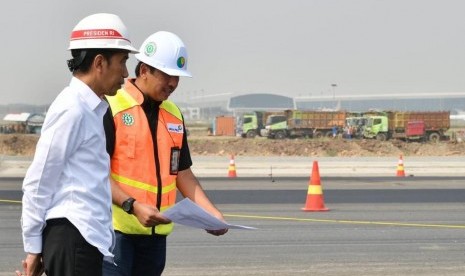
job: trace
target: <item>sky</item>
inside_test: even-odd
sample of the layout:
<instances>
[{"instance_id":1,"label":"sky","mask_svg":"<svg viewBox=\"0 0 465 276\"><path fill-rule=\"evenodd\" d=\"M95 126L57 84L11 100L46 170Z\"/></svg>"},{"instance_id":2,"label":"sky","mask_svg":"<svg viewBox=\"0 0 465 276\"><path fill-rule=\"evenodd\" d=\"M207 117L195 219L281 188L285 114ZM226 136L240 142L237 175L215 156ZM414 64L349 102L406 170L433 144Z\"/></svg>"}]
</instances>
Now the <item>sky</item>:
<instances>
[{"instance_id":1,"label":"sky","mask_svg":"<svg viewBox=\"0 0 465 276\"><path fill-rule=\"evenodd\" d=\"M118 14L128 27L133 44L138 48L145 38L157 31L169 31L178 35L186 45L189 56L187 65L194 78L181 78L180 84L171 98L176 101L207 101L251 93L268 93L296 97L380 94L465 92L465 21L463 17L465 1L461 0L215 0L142 1L99 0L17 0L3 2L0 19L2 39L0 46L3 53L0 69L3 86L0 104L24 103L29 104L49 104L69 82L71 76L65 61L70 58L68 47L71 30L83 17L95 13L104 12ZM134 76L135 58L131 56L128 65L130 76Z\"/></svg>"}]
</instances>

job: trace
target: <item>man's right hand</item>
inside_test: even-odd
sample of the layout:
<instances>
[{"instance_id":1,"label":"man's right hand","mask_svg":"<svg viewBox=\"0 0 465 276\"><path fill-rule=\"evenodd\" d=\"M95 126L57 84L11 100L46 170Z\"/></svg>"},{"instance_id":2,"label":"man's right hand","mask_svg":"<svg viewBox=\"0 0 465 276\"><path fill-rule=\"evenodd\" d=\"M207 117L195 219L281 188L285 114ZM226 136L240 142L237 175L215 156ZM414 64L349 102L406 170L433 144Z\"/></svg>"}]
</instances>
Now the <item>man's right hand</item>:
<instances>
[{"instance_id":1,"label":"man's right hand","mask_svg":"<svg viewBox=\"0 0 465 276\"><path fill-rule=\"evenodd\" d=\"M19 272L21 271L16 271L16 275L19 276L40 276L43 274L44 270L41 254L38 254L28 253L27 257L26 255L26 260L22 260L22 263L23 273Z\"/></svg>"},{"instance_id":2,"label":"man's right hand","mask_svg":"<svg viewBox=\"0 0 465 276\"><path fill-rule=\"evenodd\" d=\"M171 223L171 220L170 220L166 218L154 207L149 205L143 204L137 201L136 200L133 206L133 213L137 218L142 225L146 227L152 227L161 224L166 224Z\"/></svg>"}]
</instances>

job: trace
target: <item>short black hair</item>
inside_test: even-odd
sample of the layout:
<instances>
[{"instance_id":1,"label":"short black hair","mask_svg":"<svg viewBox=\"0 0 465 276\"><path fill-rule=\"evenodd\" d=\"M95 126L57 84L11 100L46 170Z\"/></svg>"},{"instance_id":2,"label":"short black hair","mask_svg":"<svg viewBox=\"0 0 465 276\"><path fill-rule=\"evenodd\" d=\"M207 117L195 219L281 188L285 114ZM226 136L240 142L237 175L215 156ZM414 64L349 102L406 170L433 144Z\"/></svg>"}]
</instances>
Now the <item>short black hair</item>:
<instances>
[{"instance_id":1,"label":"short black hair","mask_svg":"<svg viewBox=\"0 0 465 276\"><path fill-rule=\"evenodd\" d=\"M144 64L149 68L150 72L150 73L154 73L155 71L157 69L145 63L139 61L137 65L136 64L135 73L136 77L139 77L140 75L140 68L142 64Z\"/></svg>"},{"instance_id":2,"label":"short black hair","mask_svg":"<svg viewBox=\"0 0 465 276\"><path fill-rule=\"evenodd\" d=\"M77 72L86 73L89 71L93 61L97 55L102 55L110 64L112 56L118 53L121 53L122 51L118 49L73 49L71 51L72 59L68 60L68 66L71 72Z\"/></svg>"}]
</instances>

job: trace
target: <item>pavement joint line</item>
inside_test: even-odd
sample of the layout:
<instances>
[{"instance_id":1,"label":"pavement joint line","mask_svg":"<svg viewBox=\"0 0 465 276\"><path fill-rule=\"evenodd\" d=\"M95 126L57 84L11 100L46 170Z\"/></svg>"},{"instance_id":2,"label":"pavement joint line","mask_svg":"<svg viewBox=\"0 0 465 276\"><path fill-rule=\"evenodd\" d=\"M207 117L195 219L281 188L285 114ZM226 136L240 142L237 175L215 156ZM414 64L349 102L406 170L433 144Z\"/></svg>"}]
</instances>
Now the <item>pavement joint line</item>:
<instances>
[{"instance_id":1,"label":"pavement joint line","mask_svg":"<svg viewBox=\"0 0 465 276\"><path fill-rule=\"evenodd\" d=\"M369 225L392 226L417 227L422 228L434 228L457 229L465 229L465 225L458 225L436 224L428 224L412 223L390 222L368 221L347 220L315 219L303 218L281 217L266 216L252 215L230 214L224 214L225 217L251 218L263 219L276 220L299 221L314 222L337 223L344 224L362 224ZM22 204L22 201L10 200L6 200L0 199L0 203L13 203Z\"/></svg>"},{"instance_id":2,"label":"pavement joint line","mask_svg":"<svg viewBox=\"0 0 465 276\"><path fill-rule=\"evenodd\" d=\"M399 226L408 227L431 228L459 229L465 229L465 225L458 225L436 224L430 224L412 223L390 222L368 221L346 220L316 219L302 218L280 217L267 216L253 215L229 214L224 214L225 217L251 218L261 219L278 220L296 221L317 222L331 223L350 224L380 225L381 226Z\"/></svg>"},{"instance_id":3,"label":"pavement joint line","mask_svg":"<svg viewBox=\"0 0 465 276\"><path fill-rule=\"evenodd\" d=\"M0 204L1 202L6 203L13 203L22 204L22 201L12 200L8 200L0 199Z\"/></svg>"}]
</instances>

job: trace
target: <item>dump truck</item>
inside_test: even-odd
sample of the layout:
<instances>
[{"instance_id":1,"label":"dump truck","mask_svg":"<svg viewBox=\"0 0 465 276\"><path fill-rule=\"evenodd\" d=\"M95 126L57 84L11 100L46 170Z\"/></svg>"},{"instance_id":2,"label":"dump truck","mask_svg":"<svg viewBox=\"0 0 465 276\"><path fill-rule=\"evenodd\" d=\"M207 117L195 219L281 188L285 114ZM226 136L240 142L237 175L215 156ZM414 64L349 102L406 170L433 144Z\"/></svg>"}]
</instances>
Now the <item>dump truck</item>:
<instances>
[{"instance_id":1,"label":"dump truck","mask_svg":"<svg viewBox=\"0 0 465 276\"><path fill-rule=\"evenodd\" d=\"M365 114L371 114L368 112L369 113L361 112L350 112L347 114L346 121L346 128L350 128L351 136L353 138L363 138L363 136L364 128L367 122L368 118Z\"/></svg>"},{"instance_id":2,"label":"dump truck","mask_svg":"<svg viewBox=\"0 0 465 276\"><path fill-rule=\"evenodd\" d=\"M368 118L363 116L352 116L346 118L346 127L351 129L351 132L352 138L362 138L365 126L368 120Z\"/></svg>"},{"instance_id":3,"label":"dump truck","mask_svg":"<svg viewBox=\"0 0 465 276\"><path fill-rule=\"evenodd\" d=\"M269 116L274 115L279 115L284 113L277 111L275 112L257 111L252 112L243 114L242 118L241 133L241 137L246 138L253 138L257 136L261 136L265 127L266 121Z\"/></svg>"},{"instance_id":4,"label":"dump truck","mask_svg":"<svg viewBox=\"0 0 465 276\"><path fill-rule=\"evenodd\" d=\"M376 115L369 115L364 131L364 138L374 138L382 141L392 139L414 140L415 139L427 141L438 141L446 138L445 134L450 127L450 111L427 111L423 112L419 111L386 111Z\"/></svg>"},{"instance_id":5,"label":"dump truck","mask_svg":"<svg viewBox=\"0 0 465 276\"><path fill-rule=\"evenodd\" d=\"M291 138L298 137L318 138L325 137L332 137L334 131L338 134L342 133L344 127L346 122L347 112L345 111L325 111L303 110L286 110L283 115L275 115L269 116L265 127L268 139L269 138L283 139L287 137Z\"/></svg>"}]
</instances>

